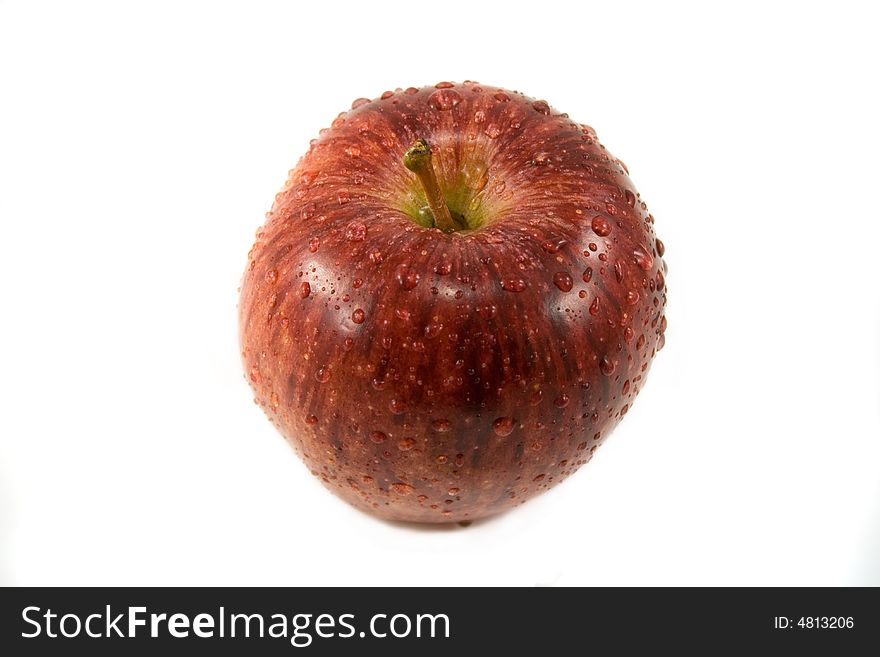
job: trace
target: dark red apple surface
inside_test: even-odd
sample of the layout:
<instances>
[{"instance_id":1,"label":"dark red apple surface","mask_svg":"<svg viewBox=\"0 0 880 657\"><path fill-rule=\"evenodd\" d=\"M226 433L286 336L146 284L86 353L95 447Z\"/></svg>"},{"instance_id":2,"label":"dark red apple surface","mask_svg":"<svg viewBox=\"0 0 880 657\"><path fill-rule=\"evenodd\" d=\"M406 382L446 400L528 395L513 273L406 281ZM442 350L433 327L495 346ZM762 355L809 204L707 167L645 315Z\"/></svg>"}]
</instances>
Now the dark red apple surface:
<instances>
[{"instance_id":1,"label":"dark red apple surface","mask_svg":"<svg viewBox=\"0 0 880 657\"><path fill-rule=\"evenodd\" d=\"M627 411L643 385L651 360L664 343L666 294L662 244L655 236L653 221L623 165L600 144L593 129L553 110L546 102L494 87L469 82L387 92L375 100L360 99L323 131L290 174L250 252L239 301L242 359L257 402L322 483L353 505L384 518L420 522L468 521L504 511L555 485L586 463Z\"/></svg>"}]
</instances>

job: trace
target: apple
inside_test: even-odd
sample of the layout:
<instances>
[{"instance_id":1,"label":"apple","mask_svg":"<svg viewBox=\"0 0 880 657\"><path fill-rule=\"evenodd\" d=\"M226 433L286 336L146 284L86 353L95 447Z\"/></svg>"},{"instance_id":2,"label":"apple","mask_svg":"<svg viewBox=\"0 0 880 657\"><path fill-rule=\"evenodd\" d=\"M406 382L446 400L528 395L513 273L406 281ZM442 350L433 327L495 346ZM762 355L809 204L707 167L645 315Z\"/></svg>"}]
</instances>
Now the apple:
<instances>
[{"instance_id":1,"label":"apple","mask_svg":"<svg viewBox=\"0 0 880 657\"><path fill-rule=\"evenodd\" d=\"M239 303L241 355L256 401L310 469L332 491L355 506L386 519L419 522L465 522L502 512L561 482L588 461L629 409L642 386L654 355L664 344L666 293L662 243L655 237L654 221L629 178L626 167L600 144L594 130L523 94L471 82L444 84L390 91L373 100L360 99L322 131L293 170L256 237L243 278Z\"/></svg>"}]
</instances>

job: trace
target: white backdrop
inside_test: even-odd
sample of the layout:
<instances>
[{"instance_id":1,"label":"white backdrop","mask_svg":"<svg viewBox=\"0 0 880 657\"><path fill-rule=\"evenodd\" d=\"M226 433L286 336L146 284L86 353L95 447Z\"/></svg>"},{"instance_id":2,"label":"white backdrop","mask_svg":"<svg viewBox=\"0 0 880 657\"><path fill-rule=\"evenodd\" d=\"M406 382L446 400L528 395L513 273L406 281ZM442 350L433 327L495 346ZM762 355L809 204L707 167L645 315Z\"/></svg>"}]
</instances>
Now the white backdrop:
<instances>
[{"instance_id":1,"label":"white backdrop","mask_svg":"<svg viewBox=\"0 0 880 657\"><path fill-rule=\"evenodd\" d=\"M741 585L880 584L880 240L876 18L865 3L740 3L725 11L705 3L433 2L418 3L0 2L0 363L0 583L25 584ZM380 522L349 507L321 488L253 403L237 354L236 291L256 227L307 143L356 97L445 80L471 79L524 91L595 127L604 145L626 162L667 247L669 301L667 342L636 405L593 461L563 485L511 513L467 528L415 529ZM413 51L406 43L415 26L429 34L431 46Z\"/></svg>"}]
</instances>

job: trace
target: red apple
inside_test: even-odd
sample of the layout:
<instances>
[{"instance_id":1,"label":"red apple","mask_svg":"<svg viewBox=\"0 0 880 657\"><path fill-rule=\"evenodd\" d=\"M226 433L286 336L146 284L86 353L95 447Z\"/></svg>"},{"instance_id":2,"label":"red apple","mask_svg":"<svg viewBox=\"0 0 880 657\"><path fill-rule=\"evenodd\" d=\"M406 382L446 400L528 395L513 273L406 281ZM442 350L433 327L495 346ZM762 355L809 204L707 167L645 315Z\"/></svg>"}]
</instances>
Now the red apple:
<instances>
[{"instance_id":1,"label":"red apple","mask_svg":"<svg viewBox=\"0 0 880 657\"><path fill-rule=\"evenodd\" d=\"M324 485L353 505L384 518L420 522L468 521L506 510L561 482L586 462L629 409L664 338L666 297L662 244L655 236L652 218L628 177L626 167L599 143L593 130L520 93L467 82L386 92L376 100L358 99L314 140L291 174L255 240L241 287L240 326L242 358L258 404Z\"/></svg>"}]
</instances>

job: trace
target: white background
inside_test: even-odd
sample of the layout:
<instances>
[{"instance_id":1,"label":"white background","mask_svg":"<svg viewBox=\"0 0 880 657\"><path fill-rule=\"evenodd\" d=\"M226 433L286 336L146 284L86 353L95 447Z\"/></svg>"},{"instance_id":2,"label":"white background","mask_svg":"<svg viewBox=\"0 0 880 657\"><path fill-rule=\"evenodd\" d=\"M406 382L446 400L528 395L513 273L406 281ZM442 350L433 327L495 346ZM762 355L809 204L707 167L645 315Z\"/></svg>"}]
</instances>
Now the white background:
<instances>
[{"instance_id":1,"label":"white background","mask_svg":"<svg viewBox=\"0 0 880 657\"><path fill-rule=\"evenodd\" d=\"M876 18L865 3L738 3L725 11L706 4L427 1L420 3L0 2L0 364L0 582L16 584L493 585L791 585L880 584L880 242ZM308 142L356 97L443 80L471 79L524 91L595 127L603 143L626 162L667 246L669 301L667 342L636 405L591 463L557 489L502 517L465 528L424 530L380 522L349 507L321 488L254 404L241 371L237 341L236 289L256 227Z\"/></svg>"}]
</instances>

